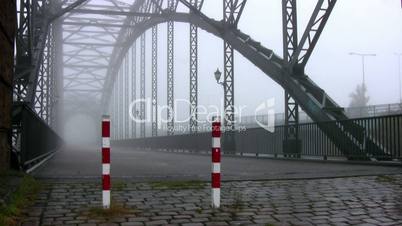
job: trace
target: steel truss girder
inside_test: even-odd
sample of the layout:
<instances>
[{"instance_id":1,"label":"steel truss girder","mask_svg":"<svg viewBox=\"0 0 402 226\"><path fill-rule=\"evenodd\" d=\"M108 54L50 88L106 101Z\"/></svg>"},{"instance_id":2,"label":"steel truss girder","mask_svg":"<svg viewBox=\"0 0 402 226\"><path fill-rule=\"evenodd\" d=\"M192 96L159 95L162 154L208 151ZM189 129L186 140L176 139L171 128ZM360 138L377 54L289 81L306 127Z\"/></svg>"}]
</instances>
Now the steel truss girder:
<instances>
[{"instance_id":1,"label":"steel truss girder","mask_svg":"<svg viewBox=\"0 0 402 226\"><path fill-rule=\"evenodd\" d=\"M145 67L146 61L145 63L146 58L145 53L146 44L145 41L146 37L145 36L145 32L141 35L140 42L140 99L142 100L140 104L140 116L141 120L140 129L140 135L141 137L145 137L146 133L145 128L145 118L146 114L145 97L146 99L145 92L146 87L145 84Z\"/></svg>"},{"instance_id":2,"label":"steel truss girder","mask_svg":"<svg viewBox=\"0 0 402 226\"><path fill-rule=\"evenodd\" d=\"M66 73L74 76L66 76L67 85L77 90L82 89L89 86L98 89L104 85L104 80L106 72L99 69L108 69L108 65L111 58L110 52L115 48L124 48L118 44L113 46L109 43L119 43L118 38L121 29L126 29L130 26L125 24L126 28L122 27L124 19L129 16L123 15L103 15L96 19L88 17L77 17L78 12L82 11L79 15L85 15L82 13L98 13L103 10L113 11L117 9L123 12L129 10L135 12L140 11L141 5L146 1L140 0L134 2L132 7L122 2L114 1L104 2L110 4L100 5L93 4L93 1L90 2L70 11L63 21L64 31L64 45L68 45L68 50L64 52L64 64L68 65ZM81 70L84 64L89 66L85 71ZM93 27L84 26L88 24L96 24ZM116 25L116 29L107 25ZM79 71L84 72L78 75ZM72 89L66 86L65 89ZM69 97L74 93L70 92ZM116 76L119 71L115 71ZM98 98L96 95L92 97ZM109 105L102 105L106 107Z\"/></svg>"},{"instance_id":3,"label":"steel truss girder","mask_svg":"<svg viewBox=\"0 0 402 226\"><path fill-rule=\"evenodd\" d=\"M282 8L283 40L283 57L285 63L290 63L292 60L293 54L296 49L298 45L297 13L297 0L282 0ZM297 103L285 88L285 124L284 139L285 141L292 140L298 140L299 108ZM298 154L297 146L296 144L296 150L292 150Z\"/></svg>"},{"instance_id":4,"label":"steel truss girder","mask_svg":"<svg viewBox=\"0 0 402 226\"><path fill-rule=\"evenodd\" d=\"M305 67L311 55L328 20L333 10L337 0L318 0L317 4L306 28L298 46L297 47L294 52L290 65L292 68L296 66L300 70L304 70Z\"/></svg>"},{"instance_id":5,"label":"steel truss girder","mask_svg":"<svg viewBox=\"0 0 402 226\"><path fill-rule=\"evenodd\" d=\"M51 24L49 33L46 40L43 56L42 62L40 66L35 94L33 107L38 115L40 117L50 125L53 124L53 111L55 96L54 90L55 84L54 73L55 75L54 66L55 48L55 44L53 27Z\"/></svg>"},{"instance_id":6,"label":"steel truss girder","mask_svg":"<svg viewBox=\"0 0 402 226\"><path fill-rule=\"evenodd\" d=\"M123 98L124 107L123 112L124 132L123 137L124 139L128 139L129 138L128 134L129 135L129 110L128 111L129 106L128 106L130 101L129 100L129 66L128 62L129 58L128 53L124 59L124 76L122 77L124 85L124 90L122 98Z\"/></svg>"},{"instance_id":7,"label":"steel truss girder","mask_svg":"<svg viewBox=\"0 0 402 226\"><path fill-rule=\"evenodd\" d=\"M118 122L119 116L118 99L118 95L117 92L118 88L117 84L118 83L114 84L113 99L113 110L114 119L112 124L114 129L113 135L114 133L114 139L119 139L119 135L118 134L119 130L119 126Z\"/></svg>"},{"instance_id":8,"label":"steel truss girder","mask_svg":"<svg viewBox=\"0 0 402 226\"><path fill-rule=\"evenodd\" d=\"M119 110L118 115L119 113L118 119L119 129L118 133L119 135L119 139L123 140L123 127L124 121L123 123L124 118L123 114L124 112L123 106L124 102L122 97L123 95L123 88L124 80L121 78L123 77L122 68L120 68L118 76L119 76L119 78L118 82L119 86L117 91L118 95L118 108Z\"/></svg>"},{"instance_id":9,"label":"steel truss girder","mask_svg":"<svg viewBox=\"0 0 402 226\"><path fill-rule=\"evenodd\" d=\"M167 121L167 135L174 135L174 101L174 23L171 19L167 23ZM177 6L176 0L168 0L168 11L174 12Z\"/></svg>"},{"instance_id":10,"label":"steel truss girder","mask_svg":"<svg viewBox=\"0 0 402 226\"><path fill-rule=\"evenodd\" d=\"M57 2L53 2L38 0L31 1L25 0L21 0L18 12L19 16L19 21L16 38L17 42L16 67L14 81L14 97L16 102L23 101L27 103L49 126L55 127L55 118L56 98L59 94L58 84L61 82L55 76L61 72L56 69L56 42L60 44L58 39L54 38L58 35L60 24L57 22L51 24L48 16L52 14L52 9L57 9L58 5Z\"/></svg>"},{"instance_id":11,"label":"steel truss girder","mask_svg":"<svg viewBox=\"0 0 402 226\"><path fill-rule=\"evenodd\" d=\"M16 75L14 79L14 91L16 101L25 101L33 109L50 125L54 124L53 109L54 101L54 88L56 81L54 77L58 70L54 69L55 42L54 37L54 26L60 26L58 22L54 23L57 18L84 1L80 0L63 9L62 10L60 2L47 0L21 0L19 12L20 19L16 37L17 43L16 70Z\"/></svg>"},{"instance_id":12,"label":"steel truss girder","mask_svg":"<svg viewBox=\"0 0 402 226\"><path fill-rule=\"evenodd\" d=\"M17 101L25 101L33 109L35 109L35 99L38 81L38 77L43 63L43 54L49 32L50 25L48 19L47 19L45 10L49 3L44 0L36 0L32 1L26 0L20 0L20 15L19 26L17 30L17 55L16 74L14 84L15 93Z\"/></svg>"},{"instance_id":13,"label":"steel truss girder","mask_svg":"<svg viewBox=\"0 0 402 226\"><path fill-rule=\"evenodd\" d=\"M137 66L136 59L136 42L134 42L131 48L132 64L132 71L131 78L132 84L131 82L132 87L131 91L132 97L132 101L135 101L137 97L136 96L137 89L136 76L136 70ZM137 138L137 125L135 120L132 120L132 138ZM134 105L132 111L134 116L137 116L137 109L136 105Z\"/></svg>"},{"instance_id":14,"label":"steel truss girder","mask_svg":"<svg viewBox=\"0 0 402 226\"><path fill-rule=\"evenodd\" d=\"M189 97L190 101L190 126L189 124L190 129L190 133L197 133L198 129L198 110L197 112L198 106L198 29L196 25L190 23L190 54L189 58L190 66L190 93ZM192 6L200 10L203 4L203 0L199 1L200 0L191 0L190 3Z\"/></svg>"},{"instance_id":15,"label":"steel truss girder","mask_svg":"<svg viewBox=\"0 0 402 226\"><path fill-rule=\"evenodd\" d=\"M234 52L232 47L228 42L224 41L224 97L224 109L225 113L224 124L226 130L233 132L235 128L234 115L235 117L234 106ZM240 1L238 0L223 0L223 12L224 24L229 27L237 27L238 22L240 18L247 0ZM227 148L233 149L233 147L229 147ZM226 140L231 140L230 138Z\"/></svg>"},{"instance_id":16,"label":"steel truss girder","mask_svg":"<svg viewBox=\"0 0 402 226\"><path fill-rule=\"evenodd\" d=\"M241 54L286 90L299 104L304 110L314 121L319 122L334 120L342 120L347 118L343 110L321 89L305 75L301 76L296 76L289 71L285 62L271 50L262 46L247 35L236 29L224 29L225 25L221 22L216 21L209 18L189 5L185 5L192 10L192 14L182 13L174 13L169 15L164 18L151 18L138 24L138 28L131 35L127 40L134 40L148 29L160 23L165 23L170 20L177 22L192 23L201 28L225 40L230 44ZM318 124L322 130L347 157L357 153L350 153L350 149L345 147L353 146L365 153L364 142L370 138L366 137L362 138L352 127L340 124ZM104 88L107 94L108 86Z\"/></svg>"},{"instance_id":17,"label":"steel truss girder","mask_svg":"<svg viewBox=\"0 0 402 226\"><path fill-rule=\"evenodd\" d=\"M237 27L238 23L240 19L247 0L223 0L224 20L224 22L230 26L235 27Z\"/></svg>"},{"instance_id":18,"label":"steel truss girder","mask_svg":"<svg viewBox=\"0 0 402 226\"><path fill-rule=\"evenodd\" d=\"M134 31L132 28L137 24L141 23L150 18L146 17L136 17L128 16L125 22L120 27L122 28L119 33L118 37L116 39L116 43L124 43L124 46L119 47L115 47L111 56L107 73L104 87L105 86L108 87L114 83L114 78L109 79L109 74L116 74L120 65L122 58L122 53L125 53L134 40L129 43L128 44L127 39ZM162 14L161 6L163 2L162 0L139 0L134 3L132 7L130 7L130 11L137 12L148 13L152 11L152 7L159 9L153 13ZM101 102L103 106L107 106L108 98L102 98ZM103 95L101 96L105 96L107 91L108 94L112 91L108 90L104 90Z\"/></svg>"},{"instance_id":19,"label":"steel truss girder","mask_svg":"<svg viewBox=\"0 0 402 226\"><path fill-rule=\"evenodd\" d=\"M158 107L157 103L158 99L157 92L157 73L158 61L157 63L158 55L158 27L153 25L152 30L152 79L151 84L152 82L152 95L151 93L152 101L151 117L152 129L151 127L152 132L152 136L157 136L158 124Z\"/></svg>"}]
</instances>

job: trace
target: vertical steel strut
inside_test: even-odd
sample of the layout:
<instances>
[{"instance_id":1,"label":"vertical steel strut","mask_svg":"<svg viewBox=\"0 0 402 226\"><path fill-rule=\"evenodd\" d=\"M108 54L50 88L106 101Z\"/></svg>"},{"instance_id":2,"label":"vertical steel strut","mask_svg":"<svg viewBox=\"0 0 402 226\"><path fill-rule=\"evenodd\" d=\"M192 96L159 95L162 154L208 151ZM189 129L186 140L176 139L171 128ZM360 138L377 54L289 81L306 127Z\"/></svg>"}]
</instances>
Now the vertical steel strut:
<instances>
[{"instance_id":1,"label":"vertical steel strut","mask_svg":"<svg viewBox=\"0 0 402 226\"><path fill-rule=\"evenodd\" d=\"M173 135L174 133L174 23L171 19L167 23L167 121L168 119L167 126L167 134L169 135ZM175 5L176 5L174 0L168 0L168 10L173 11L175 10Z\"/></svg>"},{"instance_id":2,"label":"vertical steel strut","mask_svg":"<svg viewBox=\"0 0 402 226\"><path fill-rule=\"evenodd\" d=\"M283 31L283 56L284 60L288 65L292 60L293 54L296 49L298 45L297 24L297 0L282 0L282 9ZM285 89L285 121L284 148L284 152L297 153L299 152L298 128L299 118L299 108L296 102Z\"/></svg>"},{"instance_id":3,"label":"vertical steel strut","mask_svg":"<svg viewBox=\"0 0 402 226\"><path fill-rule=\"evenodd\" d=\"M137 89L136 86L137 86L136 81L136 67L137 69L136 60L136 42L134 42L132 48L131 47L132 63L131 61L132 67L132 72L131 76L132 88L131 93L132 97L132 101L135 101L137 97L136 96ZM132 138L136 138L137 136L137 125L135 120L132 120ZM133 115L136 119L137 117L137 108L135 104L132 108L132 117Z\"/></svg>"},{"instance_id":4,"label":"vertical steel strut","mask_svg":"<svg viewBox=\"0 0 402 226\"><path fill-rule=\"evenodd\" d=\"M145 113L146 108L145 101L145 55L145 49L146 45L145 41L146 37L145 33L143 33L140 38L140 55L141 53L140 60L140 97L141 101L140 106L140 116L141 120L140 129L140 135L141 137L145 137L145 125Z\"/></svg>"},{"instance_id":5,"label":"vertical steel strut","mask_svg":"<svg viewBox=\"0 0 402 226\"><path fill-rule=\"evenodd\" d=\"M225 113L224 122L224 128L225 132L223 142L223 148L226 153L235 152L235 139L234 135L235 125L234 93L234 53L233 48L228 42L224 41L224 82L223 80L224 88L224 109ZM236 28L243 11L245 5L247 0L240 1L238 0L223 0L223 17L225 25L225 29L234 29Z\"/></svg>"},{"instance_id":6,"label":"vertical steel strut","mask_svg":"<svg viewBox=\"0 0 402 226\"><path fill-rule=\"evenodd\" d=\"M189 110L190 116L190 133L197 133L198 129L198 113L197 109L198 105L198 29L196 25L190 23L190 61L189 59L190 65L190 96L189 94L190 102L190 112ZM196 0L190 0L190 4L199 10L202 5L202 1Z\"/></svg>"},{"instance_id":7,"label":"vertical steel strut","mask_svg":"<svg viewBox=\"0 0 402 226\"><path fill-rule=\"evenodd\" d=\"M152 136L157 136L158 124L158 120L157 91L157 66L158 66L157 62L158 52L157 54L158 48L158 37L157 39L158 33L158 27L157 25L152 27L152 95L151 93L152 99L152 107L151 111L152 127Z\"/></svg>"}]
</instances>

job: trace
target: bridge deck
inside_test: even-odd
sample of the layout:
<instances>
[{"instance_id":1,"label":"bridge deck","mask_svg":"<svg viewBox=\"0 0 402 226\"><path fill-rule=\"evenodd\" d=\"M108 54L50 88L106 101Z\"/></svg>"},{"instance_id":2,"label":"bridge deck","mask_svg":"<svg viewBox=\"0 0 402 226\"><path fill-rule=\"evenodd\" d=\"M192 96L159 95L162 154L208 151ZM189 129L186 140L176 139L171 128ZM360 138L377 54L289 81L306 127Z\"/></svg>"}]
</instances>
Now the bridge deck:
<instances>
[{"instance_id":1,"label":"bridge deck","mask_svg":"<svg viewBox=\"0 0 402 226\"><path fill-rule=\"evenodd\" d=\"M301 161L238 157L223 156L222 161L222 180L240 180L273 179L311 178L328 177L335 177L402 173L402 167L394 167L370 165L324 162ZM209 180L211 171L210 167L211 163L210 156L197 154L174 153L148 150L142 150L119 147L113 147L111 157L111 173L112 177L127 177L134 181L177 180ZM96 178L100 177L101 169L101 157L99 148L95 146L89 147L65 147L58 151L54 157L42 166L32 173L39 178Z\"/></svg>"}]
</instances>

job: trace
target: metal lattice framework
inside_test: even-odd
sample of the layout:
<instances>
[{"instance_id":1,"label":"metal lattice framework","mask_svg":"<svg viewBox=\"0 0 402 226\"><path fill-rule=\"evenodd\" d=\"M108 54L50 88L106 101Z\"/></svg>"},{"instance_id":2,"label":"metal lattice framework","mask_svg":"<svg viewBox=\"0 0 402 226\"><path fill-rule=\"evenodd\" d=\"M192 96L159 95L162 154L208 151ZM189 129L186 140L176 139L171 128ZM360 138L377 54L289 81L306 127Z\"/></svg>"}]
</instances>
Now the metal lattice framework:
<instances>
[{"instance_id":1,"label":"metal lattice framework","mask_svg":"<svg viewBox=\"0 0 402 226\"><path fill-rule=\"evenodd\" d=\"M85 13L86 10L103 11L117 10L122 11L130 11L130 4L120 1L104 1L100 3L92 1L88 1L74 9L64 18L63 25L63 32L64 34L63 43L65 51L63 52L64 58L64 99L73 99L79 106L83 96L84 98L93 100L93 104L99 105L102 93L105 75L108 68L111 55L121 28L121 24L124 20L126 16L120 16L104 14L102 15L97 14L95 19L92 13Z\"/></svg>"},{"instance_id":2,"label":"metal lattice framework","mask_svg":"<svg viewBox=\"0 0 402 226\"><path fill-rule=\"evenodd\" d=\"M49 35L49 30L56 29L51 22L62 15L63 42L64 90L63 102L77 104L68 106L71 109L79 109L83 106L96 106L103 111L116 109L114 118L119 122L115 137L122 139L127 138L128 119L127 115L129 94L127 83L129 73L129 50L136 39L141 38L140 65L140 97L145 99L145 32L161 23L167 23L168 31L167 59L168 91L168 106L173 108L174 94L173 66L174 62L173 43L174 39L173 22L184 22L205 30L225 41L224 49L225 75L225 107L228 118L226 125L230 128L234 128L233 120L230 120L234 113L233 77L234 73L233 51L236 50L277 83L282 86L298 105L315 121L341 120L347 118L342 109L317 85L304 73L304 68L315 47L337 0L318 0L317 5L300 41L293 32L297 29L295 1L284 1L284 24L292 24L290 30L286 25L284 41L286 59L280 58L271 50L262 46L237 28L246 1L232 0L224 0L224 21L217 21L209 18L190 2L183 0L167 0L167 8L162 7L163 0L138 0L133 3L114 0L92 1L63 1L63 4L51 4L47 1L36 0L32 6L22 4L21 9L30 9L21 12L17 41L21 43L17 52L17 58L15 96L16 100L27 100L34 109L33 103L38 103L44 106L54 102L51 96L55 92L50 90L56 80L45 75L58 70L48 69L40 65L48 66L54 64L53 52L55 36ZM363 133L357 124L341 124L319 125L322 130L345 154L352 155L346 147L354 146L353 150L365 151L366 144L378 145ZM171 120L168 124L169 133L173 134L174 125L173 110L167 113ZM192 12L190 13L176 12L179 1ZM136 89L135 77L132 78L131 96ZM140 117L144 118L146 109L140 106ZM141 129L141 136L145 136L145 127ZM49 111L42 114L49 118ZM135 59L135 53L131 53L131 59ZM191 56L196 56L194 47ZM41 108L37 110L45 112L46 108ZM51 58L44 60L47 53ZM21 1L27 4L31 1ZM196 36L189 36L195 40ZM193 69L198 66L193 64ZM33 68L27 67L34 64ZM38 89L38 84L43 87ZM35 98L40 100L35 102Z\"/></svg>"},{"instance_id":3,"label":"metal lattice framework","mask_svg":"<svg viewBox=\"0 0 402 226\"><path fill-rule=\"evenodd\" d=\"M190 133L197 133L198 127L198 110L197 112L198 104L198 29L196 25L190 23L190 78L190 98L189 96L190 102L190 126L189 124L190 129ZM198 10L202 9L203 0L199 1L200 0L190 0L190 4Z\"/></svg>"},{"instance_id":4,"label":"metal lattice framework","mask_svg":"<svg viewBox=\"0 0 402 226\"><path fill-rule=\"evenodd\" d=\"M171 19L167 23L167 118L168 122L167 123L167 127L168 135L174 135L174 23ZM176 1L174 0L168 0L167 7L169 11L173 12L175 11Z\"/></svg>"},{"instance_id":5,"label":"metal lattice framework","mask_svg":"<svg viewBox=\"0 0 402 226\"><path fill-rule=\"evenodd\" d=\"M158 27L153 25L152 30L152 83L152 95L151 93L152 99L151 119L152 125L152 136L157 136L158 124L158 102L157 87L158 83L157 76L158 72L157 68L158 64L157 62L158 56L158 37L157 39L158 33Z\"/></svg>"},{"instance_id":6,"label":"metal lattice framework","mask_svg":"<svg viewBox=\"0 0 402 226\"><path fill-rule=\"evenodd\" d=\"M224 79L223 83L224 87L224 109L225 113L224 122L225 130L223 148L228 152L234 152L235 146L234 130L235 128L235 117L234 98L235 100L234 91L234 52L233 48L230 43L224 40ZM247 0L237 1L239 0L223 0L223 13L224 23L225 29L237 29L238 22L241 16Z\"/></svg>"},{"instance_id":7,"label":"metal lattice framework","mask_svg":"<svg viewBox=\"0 0 402 226\"><path fill-rule=\"evenodd\" d=\"M21 0L18 11L19 21L16 39L17 46L16 63L16 67L14 79L14 100L18 102L25 102L49 125L54 126L55 122L55 106L57 94L56 91L58 91L55 76L57 72L55 65L55 48L61 43L55 43L60 40L56 37L60 25L57 21L58 15L62 10L60 4L56 1L35 0L33 1Z\"/></svg>"},{"instance_id":8,"label":"metal lattice framework","mask_svg":"<svg viewBox=\"0 0 402 226\"><path fill-rule=\"evenodd\" d=\"M131 87L132 101L136 100L137 96L136 94L137 90L136 75L136 70L137 66L136 59L136 43L135 41L133 45L131 48L131 53L132 59L131 63L132 67L131 81ZM135 120L132 120L131 122L132 126L132 130L131 128L132 133L131 137L134 138L138 137L137 136L137 124ZM132 110L133 117L134 116L136 116L136 106L134 105L131 110Z\"/></svg>"},{"instance_id":9,"label":"metal lattice framework","mask_svg":"<svg viewBox=\"0 0 402 226\"><path fill-rule=\"evenodd\" d=\"M294 51L295 51L298 45L297 13L297 0L282 0L283 31L283 57L285 62L289 64L292 60ZM285 142L289 142L291 141L298 142L298 138L299 108L297 103L292 97L289 92L285 90L285 123L286 127L284 137ZM296 146L290 147L297 153L298 145L294 145Z\"/></svg>"},{"instance_id":10,"label":"metal lattice framework","mask_svg":"<svg viewBox=\"0 0 402 226\"><path fill-rule=\"evenodd\" d=\"M134 40L138 37L146 30L157 24L166 22L172 20L180 22L193 23L199 27L225 40L235 49L253 63L276 82L282 86L302 107L311 118L316 121L323 121L346 118L345 114L331 98L305 75L297 75L301 71L292 70L287 63L280 58L271 50L264 47L259 43L251 39L249 36L234 28L228 28L227 24L210 19L200 12L189 3L183 0L180 1L192 10L192 14L178 13L166 15L162 14L148 19L138 26L139 30L133 33L130 39ZM358 135L351 130L348 134L344 132L355 127L343 127L341 124L331 128L323 126L321 129L336 143L340 143L339 138ZM349 145L357 145L354 139L358 139L358 142L364 142L359 138L350 139ZM349 151L344 150L346 154Z\"/></svg>"},{"instance_id":11,"label":"metal lattice framework","mask_svg":"<svg viewBox=\"0 0 402 226\"><path fill-rule=\"evenodd\" d=\"M141 35L140 42L140 69L140 99L143 100L140 104L140 117L141 121L140 128L140 135L141 137L145 137L145 113L146 115L145 108L145 87L145 49L146 45L145 40L145 33Z\"/></svg>"}]
</instances>

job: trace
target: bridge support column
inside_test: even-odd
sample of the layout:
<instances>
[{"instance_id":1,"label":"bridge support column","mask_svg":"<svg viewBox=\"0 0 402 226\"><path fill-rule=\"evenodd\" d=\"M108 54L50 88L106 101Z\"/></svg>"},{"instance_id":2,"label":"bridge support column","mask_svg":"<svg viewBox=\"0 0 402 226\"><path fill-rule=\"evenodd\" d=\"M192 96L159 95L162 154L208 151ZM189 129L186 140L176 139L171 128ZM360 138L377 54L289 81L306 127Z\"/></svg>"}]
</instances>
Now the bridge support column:
<instances>
[{"instance_id":1,"label":"bridge support column","mask_svg":"<svg viewBox=\"0 0 402 226\"><path fill-rule=\"evenodd\" d=\"M136 63L136 42L134 42L131 49L131 53L132 59L131 57L132 62L131 63L132 67L131 74L131 89L132 101L135 101L137 97L136 92L137 92L136 73L137 64ZM132 130L132 134L131 138L137 138L137 125L135 120L132 120L132 127L131 132ZM137 109L136 105L133 105L131 111L132 109L132 116L137 117Z\"/></svg>"},{"instance_id":2,"label":"bridge support column","mask_svg":"<svg viewBox=\"0 0 402 226\"><path fill-rule=\"evenodd\" d=\"M13 74L14 62L14 42L16 23L16 18L15 14L16 10L16 5L15 1L0 1L0 10L3 14L0 21L4 29L0 29L0 43L3 48L0 52L0 69L1 67L0 76L0 173L8 169L10 165L11 139L11 119Z\"/></svg>"},{"instance_id":3,"label":"bridge support column","mask_svg":"<svg viewBox=\"0 0 402 226\"><path fill-rule=\"evenodd\" d=\"M286 157L298 156L300 151L300 142L298 134L299 114L299 106L290 94L285 90L285 131L283 143L283 152ZM289 65L292 60L293 54L296 49L298 45L297 24L297 6L296 8L297 0L282 0L283 31L283 51L284 61Z\"/></svg>"},{"instance_id":4,"label":"bridge support column","mask_svg":"<svg viewBox=\"0 0 402 226\"><path fill-rule=\"evenodd\" d=\"M236 154L235 135L235 123L234 100L234 51L232 46L228 42L224 41L224 105L225 116L224 119L224 125L225 129L223 141L223 149L225 153ZM223 16L226 28L224 29L228 29L237 27L238 22L241 16L246 0L241 1L227 0L223 0Z\"/></svg>"},{"instance_id":5,"label":"bridge support column","mask_svg":"<svg viewBox=\"0 0 402 226\"><path fill-rule=\"evenodd\" d=\"M59 18L53 25L54 37L55 44L54 75L54 80L55 84L54 91L54 111L53 115L54 119L54 128L59 135L59 136L63 137L64 130L63 126L64 126L63 120L64 108L64 80L63 82L64 74L63 51L63 47L62 26Z\"/></svg>"},{"instance_id":6,"label":"bridge support column","mask_svg":"<svg viewBox=\"0 0 402 226\"><path fill-rule=\"evenodd\" d=\"M140 117L142 121L140 124L140 135L143 139L144 138L146 134L145 127L145 116L146 112L145 107L146 109L145 102L145 75L145 48L146 46L145 41L146 37L144 32L141 36L140 41L141 46L140 47L140 55L141 53L140 60L140 97L141 101L140 106Z\"/></svg>"},{"instance_id":7,"label":"bridge support column","mask_svg":"<svg viewBox=\"0 0 402 226\"><path fill-rule=\"evenodd\" d=\"M197 111L198 103L198 30L197 26L191 23L190 26L190 61L189 59L190 65L190 93L189 97L190 101L190 118L189 127L190 133L197 133L198 129L198 109ZM202 2L198 0L190 0L190 4L199 10L202 6Z\"/></svg>"},{"instance_id":8,"label":"bridge support column","mask_svg":"<svg viewBox=\"0 0 402 226\"><path fill-rule=\"evenodd\" d=\"M127 54L124 59L123 64L123 77L122 77L124 85L123 94L123 96L121 97L123 100L123 139L127 139L129 138L128 135L129 118L128 114L129 96L128 87L129 89L128 74L128 59L129 55Z\"/></svg>"},{"instance_id":9,"label":"bridge support column","mask_svg":"<svg viewBox=\"0 0 402 226\"><path fill-rule=\"evenodd\" d=\"M168 119L167 126L167 134L169 135L173 135L174 133L174 23L171 19L167 23L167 108L167 121ZM168 9L173 12L175 9L175 1L173 0L168 0Z\"/></svg>"},{"instance_id":10,"label":"bridge support column","mask_svg":"<svg viewBox=\"0 0 402 226\"><path fill-rule=\"evenodd\" d=\"M158 54L157 55L158 49L158 37L157 39L158 31L158 27L157 25L152 27L152 83L152 95L151 93L152 99L151 119L152 127L152 136L157 136L158 124L158 115L157 96L157 66L158 66L157 62Z\"/></svg>"}]
</instances>

